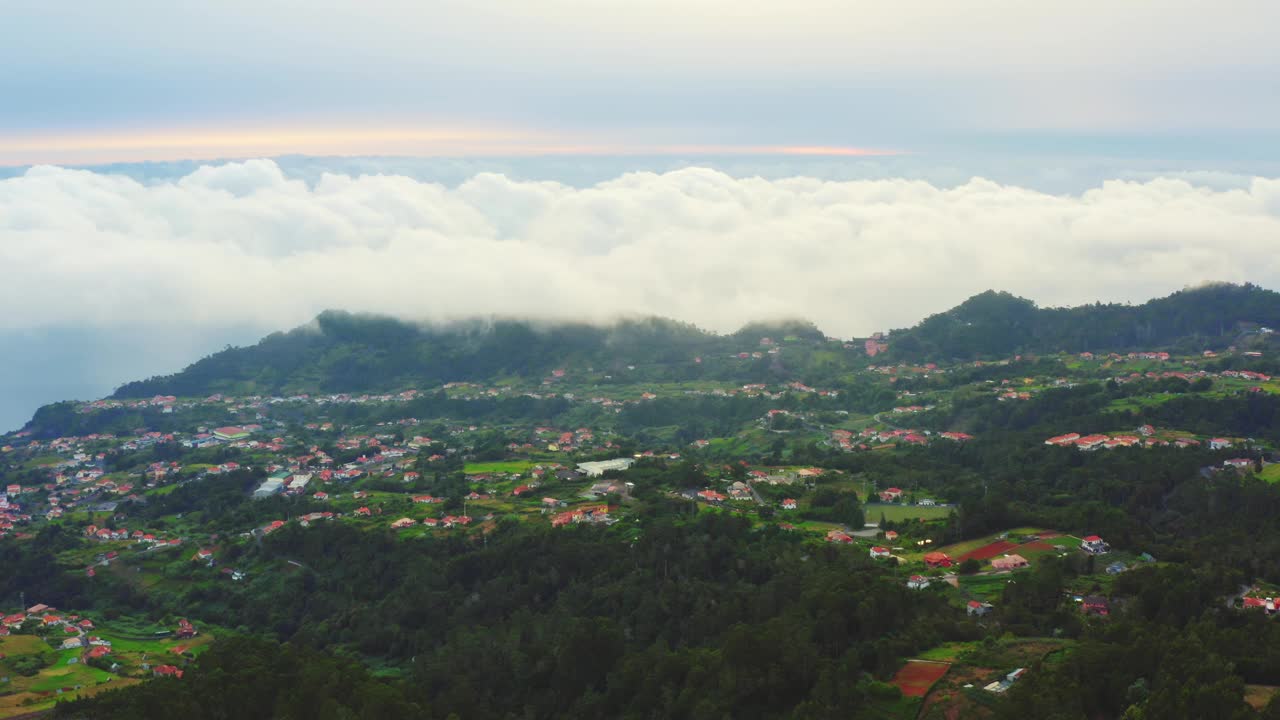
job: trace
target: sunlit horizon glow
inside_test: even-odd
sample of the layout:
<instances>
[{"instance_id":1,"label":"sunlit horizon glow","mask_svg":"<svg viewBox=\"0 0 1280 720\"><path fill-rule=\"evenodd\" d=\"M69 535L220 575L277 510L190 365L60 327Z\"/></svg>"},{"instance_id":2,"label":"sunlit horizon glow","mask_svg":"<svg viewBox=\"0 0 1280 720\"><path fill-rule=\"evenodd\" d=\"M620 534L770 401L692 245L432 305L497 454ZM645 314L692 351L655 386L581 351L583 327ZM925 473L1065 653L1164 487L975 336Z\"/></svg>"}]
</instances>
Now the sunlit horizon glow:
<instances>
[{"instance_id":1,"label":"sunlit horizon glow","mask_svg":"<svg viewBox=\"0 0 1280 720\"><path fill-rule=\"evenodd\" d=\"M0 137L0 165L87 164L132 161L202 160L272 156L295 154L345 156L365 155L450 156L623 155L760 155L862 157L898 155L900 150L849 146L803 145L774 145L624 142L598 137L577 138L537 130L505 128L424 126L416 127L309 127L213 129L199 128L170 128L148 131L42 133Z\"/></svg>"}]
</instances>

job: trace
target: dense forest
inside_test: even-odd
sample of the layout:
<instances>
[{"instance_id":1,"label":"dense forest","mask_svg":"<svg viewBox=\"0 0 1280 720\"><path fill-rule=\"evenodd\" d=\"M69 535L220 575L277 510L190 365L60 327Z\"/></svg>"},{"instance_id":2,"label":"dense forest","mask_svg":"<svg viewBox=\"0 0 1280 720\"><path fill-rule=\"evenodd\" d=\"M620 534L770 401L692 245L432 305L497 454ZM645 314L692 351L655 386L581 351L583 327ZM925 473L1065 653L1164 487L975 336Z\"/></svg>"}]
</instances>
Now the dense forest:
<instances>
[{"instance_id":1,"label":"dense forest","mask_svg":"<svg viewBox=\"0 0 1280 720\"><path fill-rule=\"evenodd\" d=\"M473 320L436 324L419 324L385 317L326 310L311 323L288 332L271 334L252 347L227 349L199 361L178 374L125 384L116 392L115 397L146 397L157 394L197 396L218 392L370 392L455 381L488 380L505 377L539 378L567 365L598 370L604 373L638 368L656 379L675 372L681 379L706 374L694 361L700 354L752 348L760 337L777 336L821 340L823 335L810 324L797 321L749 325L734 335L720 336L677 321L658 318L622 320L607 326L572 323L543 323L506 319Z\"/></svg>"},{"instance_id":2,"label":"dense forest","mask_svg":"<svg viewBox=\"0 0 1280 720\"><path fill-rule=\"evenodd\" d=\"M1038 353L1141 350L1174 347L1188 351L1223 348L1251 329L1280 326L1280 294L1251 285L1218 284L1183 291L1138 305L1098 304L1067 308L1039 308L1031 301L1001 292L988 291L970 298L952 310L931 316L912 328L892 333L891 356L908 360L1004 357L1018 353Z\"/></svg>"}]
</instances>

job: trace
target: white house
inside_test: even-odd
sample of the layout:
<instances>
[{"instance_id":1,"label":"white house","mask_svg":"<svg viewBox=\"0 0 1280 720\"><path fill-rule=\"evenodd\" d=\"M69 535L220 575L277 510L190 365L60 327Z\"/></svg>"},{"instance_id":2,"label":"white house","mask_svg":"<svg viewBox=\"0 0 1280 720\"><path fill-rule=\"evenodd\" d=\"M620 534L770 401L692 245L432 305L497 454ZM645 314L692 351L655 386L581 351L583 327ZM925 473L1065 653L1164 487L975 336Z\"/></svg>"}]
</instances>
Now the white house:
<instances>
[{"instance_id":1,"label":"white house","mask_svg":"<svg viewBox=\"0 0 1280 720\"><path fill-rule=\"evenodd\" d=\"M1080 548L1084 551L1093 554L1103 554L1109 551L1109 547L1098 535L1091 535L1083 538Z\"/></svg>"},{"instance_id":2,"label":"white house","mask_svg":"<svg viewBox=\"0 0 1280 720\"><path fill-rule=\"evenodd\" d=\"M586 462L577 465L578 470L582 471L589 477L597 477L601 475L606 471L615 470L621 471L629 469L636 461L632 458L618 458L610 460Z\"/></svg>"}]
</instances>

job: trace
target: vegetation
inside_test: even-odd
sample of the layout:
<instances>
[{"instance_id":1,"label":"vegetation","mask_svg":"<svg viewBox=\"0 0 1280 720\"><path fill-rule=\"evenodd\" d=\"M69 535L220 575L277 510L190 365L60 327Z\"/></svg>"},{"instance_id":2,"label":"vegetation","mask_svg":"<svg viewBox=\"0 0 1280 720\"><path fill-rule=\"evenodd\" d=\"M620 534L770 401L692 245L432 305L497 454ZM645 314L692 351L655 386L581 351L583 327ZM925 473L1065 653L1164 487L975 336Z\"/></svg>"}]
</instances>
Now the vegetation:
<instances>
[{"instance_id":1,"label":"vegetation","mask_svg":"<svg viewBox=\"0 0 1280 720\"><path fill-rule=\"evenodd\" d=\"M21 679L23 692L58 691L67 677L85 686L56 708L58 717L789 718L1280 718L1280 706L1259 689L1280 685L1280 623L1257 605L1280 594L1279 402L1266 327L1280 324L1280 296L1248 286L1195 289L1143 305L1048 309L992 292L889 338L889 363L796 322L756 326L722 337L669 321L627 321L608 328L499 321L432 327L326 312L311 326L212 356L175 375L124 386L113 403L43 407L0 464L0 482L20 485L15 502L37 510L0 541L0 604L13 613L20 595L91 617L114 648L111 663L60 647L61 630L20 623L2 672ZM180 540L175 545L97 538L88 526L141 528ZM201 444L199 428L258 423L251 442ZM254 489L282 467L285 477L314 476L306 488L253 500ZM1134 437L1092 449L1045 441L1068 432ZM577 462L632 458L633 466L588 479L570 471ZM184 677L151 679L141 657L165 656ZM197 639L168 638L180 617L206 628ZM991 561L1015 553L1030 566L1003 573ZM1107 554L1082 551L1082 537L1104 536ZM61 495L56 514L43 495Z\"/></svg>"}]
</instances>

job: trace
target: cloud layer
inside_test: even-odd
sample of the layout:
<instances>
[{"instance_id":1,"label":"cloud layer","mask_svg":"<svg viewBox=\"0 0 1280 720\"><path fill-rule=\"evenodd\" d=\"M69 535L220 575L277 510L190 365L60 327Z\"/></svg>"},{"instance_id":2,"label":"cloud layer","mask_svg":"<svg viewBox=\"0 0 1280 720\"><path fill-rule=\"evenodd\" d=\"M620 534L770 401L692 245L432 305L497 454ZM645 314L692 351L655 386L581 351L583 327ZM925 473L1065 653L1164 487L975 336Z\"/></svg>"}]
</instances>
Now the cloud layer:
<instances>
[{"instance_id":1,"label":"cloud layer","mask_svg":"<svg viewBox=\"0 0 1280 720\"><path fill-rule=\"evenodd\" d=\"M395 176L323 175L313 184L290 178L271 160L202 167L178 179L147 183L120 176L45 166L0 183L0 331L48 327L288 328L327 308L374 311L425 319L489 313L601 319L620 314L661 314L728 331L750 320L787 316L809 317L830 334L851 335L907 325L987 288L1007 289L1049 306L1106 300L1139 301L1206 280L1251 281L1280 288L1280 180L1255 178L1244 188L1220 190L1197 186L1195 177L1108 182L1081 194L1058 196L978 179L947 188L910 180L826 181L802 177L786 179L737 178L704 168L622 175L584 188L482 173L452 187Z\"/></svg>"}]
</instances>

